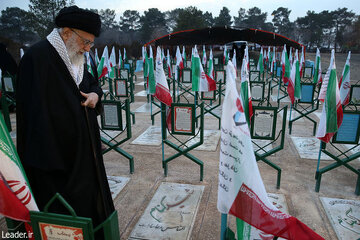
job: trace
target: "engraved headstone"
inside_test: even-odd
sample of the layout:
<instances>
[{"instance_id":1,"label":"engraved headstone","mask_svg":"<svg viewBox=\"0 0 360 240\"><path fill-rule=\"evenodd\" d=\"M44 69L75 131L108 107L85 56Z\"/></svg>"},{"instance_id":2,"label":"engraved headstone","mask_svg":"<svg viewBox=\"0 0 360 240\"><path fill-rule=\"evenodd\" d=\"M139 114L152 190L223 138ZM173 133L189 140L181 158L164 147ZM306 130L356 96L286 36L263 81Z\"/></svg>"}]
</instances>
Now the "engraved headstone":
<instances>
[{"instance_id":1,"label":"engraved headstone","mask_svg":"<svg viewBox=\"0 0 360 240\"><path fill-rule=\"evenodd\" d=\"M135 94L135 96L145 96L146 98L147 94L146 90L142 90L144 91L141 91Z\"/></svg>"},{"instance_id":2,"label":"engraved headstone","mask_svg":"<svg viewBox=\"0 0 360 240\"><path fill-rule=\"evenodd\" d=\"M344 240L353 239L355 240L360 238L360 201L342 199L321 197L320 198L326 213L333 227L339 240Z\"/></svg>"},{"instance_id":3,"label":"engraved headstone","mask_svg":"<svg viewBox=\"0 0 360 240\"><path fill-rule=\"evenodd\" d=\"M291 136L291 138L301 158L312 159L313 159L317 160L318 158L320 146L320 140L314 137L297 137ZM325 154L323 152L321 155L321 160L331 160L331 158Z\"/></svg>"},{"instance_id":4,"label":"engraved headstone","mask_svg":"<svg viewBox=\"0 0 360 240\"><path fill-rule=\"evenodd\" d=\"M159 187L140 219L135 226L129 238L130 239L160 239L185 240L190 239L191 233L199 206L200 201L204 190L204 186L163 182Z\"/></svg>"},{"instance_id":5,"label":"engraved headstone","mask_svg":"<svg viewBox=\"0 0 360 240\"><path fill-rule=\"evenodd\" d=\"M195 149L195 150L208 151L216 151L217 147L220 137L220 130L204 130L204 139L203 144L196 148ZM189 142L185 145L190 146L200 141L200 137L198 134L196 137L189 141ZM197 131L198 130L194 131L197 132Z\"/></svg>"},{"instance_id":6,"label":"engraved headstone","mask_svg":"<svg viewBox=\"0 0 360 240\"><path fill-rule=\"evenodd\" d=\"M113 201L121 191L129 181L131 179L127 177L115 176L107 176L108 181L112 197Z\"/></svg>"},{"instance_id":7,"label":"engraved headstone","mask_svg":"<svg viewBox=\"0 0 360 240\"><path fill-rule=\"evenodd\" d=\"M160 146L162 140L161 135L161 128L158 126L150 126L149 128L133 141L132 140L131 144L144 145Z\"/></svg>"},{"instance_id":8,"label":"engraved headstone","mask_svg":"<svg viewBox=\"0 0 360 240\"><path fill-rule=\"evenodd\" d=\"M270 110L256 109L254 113L255 119L254 117L253 136L264 137L271 137L274 129L273 129L275 118L274 111Z\"/></svg>"},{"instance_id":9,"label":"engraved headstone","mask_svg":"<svg viewBox=\"0 0 360 240\"><path fill-rule=\"evenodd\" d=\"M191 83L191 71L183 71L183 83Z\"/></svg>"}]
</instances>

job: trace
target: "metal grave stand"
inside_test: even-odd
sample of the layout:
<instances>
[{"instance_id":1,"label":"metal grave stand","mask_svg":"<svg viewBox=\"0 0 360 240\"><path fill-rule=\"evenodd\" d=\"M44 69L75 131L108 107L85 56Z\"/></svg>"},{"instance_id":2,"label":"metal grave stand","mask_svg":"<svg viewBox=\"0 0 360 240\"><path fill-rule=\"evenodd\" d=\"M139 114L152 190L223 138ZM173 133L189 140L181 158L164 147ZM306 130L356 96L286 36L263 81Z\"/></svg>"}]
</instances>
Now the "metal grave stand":
<instances>
[{"instance_id":1,"label":"metal grave stand","mask_svg":"<svg viewBox=\"0 0 360 240\"><path fill-rule=\"evenodd\" d=\"M130 99L130 104L134 102L134 90L135 86L132 75L131 74L132 69L133 69L129 63L125 64L124 65L124 66L128 66L128 68L120 68L119 71L119 79L121 80L125 80L126 82L126 95L123 90L121 94L118 94L117 89L118 89L116 85L115 86L115 96L119 98L120 97L126 97ZM134 113L130 111L131 117L132 115L133 124L135 124L135 113Z\"/></svg>"},{"instance_id":2,"label":"metal grave stand","mask_svg":"<svg viewBox=\"0 0 360 240\"><path fill-rule=\"evenodd\" d=\"M215 82L217 83L221 82L222 89L221 87L220 89L221 90L220 93L221 95L225 96L226 79L226 71L222 69L218 69L220 70L215 70Z\"/></svg>"},{"instance_id":3,"label":"metal grave stand","mask_svg":"<svg viewBox=\"0 0 360 240\"><path fill-rule=\"evenodd\" d=\"M221 106L221 98L222 94L221 93L222 85L222 81L218 81L217 83L216 81L217 88L216 90L207 92L201 92L200 99L204 104L204 110L205 114L208 113L212 115L213 117L217 118L219 123L218 128L219 130L221 126L221 112L220 115L215 112L218 108L219 110Z\"/></svg>"}]
</instances>

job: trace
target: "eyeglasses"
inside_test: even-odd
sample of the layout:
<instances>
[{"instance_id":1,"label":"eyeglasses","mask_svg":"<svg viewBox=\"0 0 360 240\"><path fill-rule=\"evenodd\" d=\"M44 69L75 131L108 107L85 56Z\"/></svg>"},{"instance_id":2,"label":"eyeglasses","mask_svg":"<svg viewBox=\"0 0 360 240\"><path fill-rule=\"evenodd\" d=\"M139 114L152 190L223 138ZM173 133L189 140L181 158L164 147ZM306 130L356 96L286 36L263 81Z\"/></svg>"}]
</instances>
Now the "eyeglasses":
<instances>
[{"instance_id":1,"label":"eyeglasses","mask_svg":"<svg viewBox=\"0 0 360 240\"><path fill-rule=\"evenodd\" d=\"M89 45L91 49L94 45L94 42L91 41L79 35L77 32L70 28L71 31L75 33L78 37L80 37L83 42L83 44L86 45L84 46Z\"/></svg>"}]
</instances>

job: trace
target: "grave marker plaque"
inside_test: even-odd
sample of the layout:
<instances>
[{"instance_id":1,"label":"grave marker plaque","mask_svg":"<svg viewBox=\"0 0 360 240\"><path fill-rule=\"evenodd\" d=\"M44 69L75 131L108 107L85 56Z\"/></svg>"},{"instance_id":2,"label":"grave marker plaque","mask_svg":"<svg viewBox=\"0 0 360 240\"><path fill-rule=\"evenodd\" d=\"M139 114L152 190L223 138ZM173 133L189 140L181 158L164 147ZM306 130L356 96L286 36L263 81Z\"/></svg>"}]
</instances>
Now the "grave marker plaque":
<instances>
[{"instance_id":1,"label":"grave marker plaque","mask_svg":"<svg viewBox=\"0 0 360 240\"><path fill-rule=\"evenodd\" d=\"M201 99L204 100L216 100L216 91L210 91L206 92L201 92Z\"/></svg>"},{"instance_id":2,"label":"grave marker plaque","mask_svg":"<svg viewBox=\"0 0 360 240\"><path fill-rule=\"evenodd\" d=\"M214 65L219 65L219 58L214 58Z\"/></svg>"},{"instance_id":3,"label":"grave marker plaque","mask_svg":"<svg viewBox=\"0 0 360 240\"><path fill-rule=\"evenodd\" d=\"M187 68L191 68L191 61L187 60L189 61L186 61L186 66Z\"/></svg>"},{"instance_id":4,"label":"grave marker plaque","mask_svg":"<svg viewBox=\"0 0 360 240\"><path fill-rule=\"evenodd\" d=\"M127 81L124 79L115 79L115 96L120 97L128 97L128 92Z\"/></svg>"},{"instance_id":5,"label":"grave marker plaque","mask_svg":"<svg viewBox=\"0 0 360 240\"><path fill-rule=\"evenodd\" d=\"M253 101L259 101L263 100L264 96L265 86L265 82L250 82L251 96Z\"/></svg>"},{"instance_id":6,"label":"grave marker plaque","mask_svg":"<svg viewBox=\"0 0 360 240\"><path fill-rule=\"evenodd\" d=\"M358 105L360 105L360 85L352 85L351 88L350 98L353 104Z\"/></svg>"},{"instance_id":7,"label":"grave marker plaque","mask_svg":"<svg viewBox=\"0 0 360 240\"><path fill-rule=\"evenodd\" d=\"M313 103L313 99L314 93L315 85L311 83L301 83L301 98L299 100L300 103Z\"/></svg>"},{"instance_id":8,"label":"grave marker plaque","mask_svg":"<svg viewBox=\"0 0 360 240\"><path fill-rule=\"evenodd\" d=\"M120 79L124 79L128 80L129 78L129 69L123 68L124 69L120 69Z\"/></svg>"},{"instance_id":9,"label":"grave marker plaque","mask_svg":"<svg viewBox=\"0 0 360 240\"><path fill-rule=\"evenodd\" d=\"M113 101L107 100L109 101L102 101L103 107L103 112L101 116L101 121L102 129L107 130L116 130L120 131L123 130L122 123L121 106L121 102Z\"/></svg>"},{"instance_id":10,"label":"grave marker plaque","mask_svg":"<svg viewBox=\"0 0 360 240\"><path fill-rule=\"evenodd\" d=\"M185 70L185 68L181 71L183 71L182 78L182 82L185 83L192 83L192 73L191 69L187 68Z\"/></svg>"},{"instance_id":11,"label":"grave marker plaque","mask_svg":"<svg viewBox=\"0 0 360 240\"><path fill-rule=\"evenodd\" d=\"M337 132L335 134L332 140L333 143L354 144L357 144L359 140L360 117L360 113L358 112L344 112L343 116L343 120L341 125Z\"/></svg>"},{"instance_id":12,"label":"grave marker plaque","mask_svg":"<svg viewBox=\"0 0 360 240\"><path fill-rule=\"evenodd\" d=\"M171 105L172 128L172 134L189 135L194 135L195 133L195 106L192 104L174 103Z\"/></svg>"},{"instance_id":13,"label":"grave marker plaque","mask_svg":"<svg viewBox=\"0 0 360 240\"><path fill-rule=\"evenodd\" d=\"M275 138L276 123L277 117L277 108L275 107L270 107L254 106L253 109L253 117L251 123L251 137L255 139L263 139L274 140Z\"/></svg>"},{"instance_id":14,"label":"grave marker plaque","mask_svg":"<svg viewBox=\"0 0 360 240\"><path fill-rule=\"evenodd\" d=\"M303 77L306 78L312 78L312 72L313 68L311 67L305 67L304 70Z\"/></svg>"},{"instance_id":15,"label":"grave marker plaque","mask_svg":"<svg viewBox=\"0 0 360 240\"><path fill-rule=\"evenodd\" d=\"M215 73L215 78L216 82L220 82L221 81L223 83L225 83L226 72L223 70L216 70Z\"/></svg>"},{"instance_id":16,"label":"grave marker plaque","mask_svg":"<svg viewBox=\"0 0 360 240\"><path fill-rule=\"evenodd\" d=\"M250 70L249 76L250 82L253 81L260 81L260 71L254 71Z\"/></svg>"},{"instance_id":17,"label":"grave marker plaque","mask_svg":"<svg viewBox=\"0 0 360 240\"><path fill-rule=\"evenodd\" d=\"M10 77L6 77L2 78L4 79L4 87L6 92L14 92L14 90L13 79Z\"/></svg>"}]
</instances>

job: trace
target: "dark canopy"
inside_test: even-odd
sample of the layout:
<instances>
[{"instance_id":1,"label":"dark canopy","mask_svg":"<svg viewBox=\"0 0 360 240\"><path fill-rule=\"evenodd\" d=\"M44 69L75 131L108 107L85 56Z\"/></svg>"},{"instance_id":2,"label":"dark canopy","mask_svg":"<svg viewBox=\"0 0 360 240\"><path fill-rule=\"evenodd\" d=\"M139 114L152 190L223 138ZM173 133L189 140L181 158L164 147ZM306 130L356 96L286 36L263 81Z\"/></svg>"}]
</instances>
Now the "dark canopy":
<instances>
[{"instance_id":1,"label":"dark canopy","mask_svg":"<svg viewBox=\"0 0 360 240\"><path fill-rule=\"evenodd\" d=\"M160 45L174 46L179 45L218 45L216 44L222 45L230 42L237 41L246 41L259 44L259 45L274 46L283 46L285 43L287 47L292 47L300 50L303 45L293 40L283 36L275 33L257 29L248 28L244 29L240 29L225 27L214 27L212 28L208 28L187 30L171 33L162 37L153 40L145 45L153 44L157 46Z\"/></svg>"}]
</instances>

